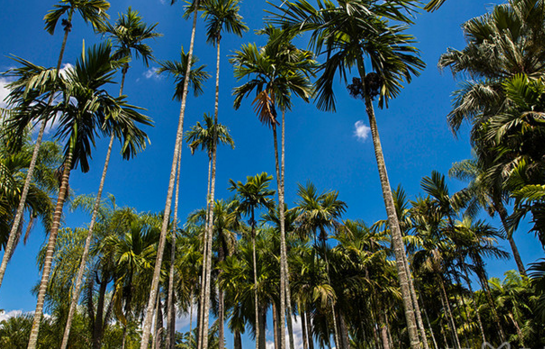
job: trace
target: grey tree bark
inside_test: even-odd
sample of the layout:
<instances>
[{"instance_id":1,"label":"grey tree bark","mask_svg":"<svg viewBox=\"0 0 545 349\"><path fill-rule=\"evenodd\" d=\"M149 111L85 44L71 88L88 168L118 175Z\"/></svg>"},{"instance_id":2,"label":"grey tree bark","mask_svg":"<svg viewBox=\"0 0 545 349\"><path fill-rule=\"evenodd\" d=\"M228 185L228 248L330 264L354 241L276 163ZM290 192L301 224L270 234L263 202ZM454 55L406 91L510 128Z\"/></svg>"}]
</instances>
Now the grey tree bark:
<instances>
[{"instance_id":1,"label":"grey tree bark","mask_svg":"<svg viewBox=\"0 0 545 349\"><path fill-rule=\"evenodd\" d=\"M68 185L73 157L72 150L71 148L64 163L64 167L61 184L54 214L52 226L47 246L42 276L39 288L37 303L32 326L28 347L28 349L35 349L36 347L40 324L43 312L44 301L50 275L54 252L64 204L68 190Z\"/></svg>"},{"instance_id":2,"label":"grey tree bark","mask_svg":"<svg viewBox=\"0 0 545 349\"><path fill-rule=\"evenodd\" d=\"M41 124L37 139L34 146L33 153L29 166L23 189L18 207L6 246L0 267L0 287L1 287L7 266L15 247L15 243L17 240L17 232L19 231L22 220L24 214L24 210L28 194L32 180L39 153L46 127L48 121L44 120ZM56 68L55 80L59 77L60 66L61 66L68 36L71 26L72 12L69 12L68 17L68 23L65 27L65 32ZM48 102L48 107L50 107L54 99L55 92L52 92Z\"/></svg>"},{"instance_id":3,"label":"grey tree bark","mask_svg":"<svg viewBox=\"0 0 545 349\"><path fill-rule=\"evenodd\" d=\"M164 248L168 227L173 195L177 162L181 148L183 136L183 127L188 89L189 78L186 78L184 82L179 120L170 176L162 226L160 238L157 251L157 255L148 304L145 313L142 336L141 349L147 349L147 343L149 342L153 313L153 309L154 301L158 291L160 271L162 263ZM188 64L185 77L189 77L191 69L198 10L199 0L196 0L194 14L193 25L191 35L190 48L188 52Z\"/></svg>"},{"instance_id":4,"label":"grey tree bark","mask_svg":"<svg viewBox=\"0 0 545 349\"><path fill-rule=\"evenodd\" d=\"M362 56L357 56L358 68L364 91L364 95L366 110L369 119L372 137L379 174L388 220L392 236L392 243L396 261L396 265L402 296L411 349L419 349L421 344L418 336L417 327L414 311L414 305L412 300L408 283L408 279L411 278L410 271L408 274L405 267L406 259L406 254L396 213L395 207L385 163L371 98L367 92L365 84L365 71Z\"/></svg>"}]
</instances>

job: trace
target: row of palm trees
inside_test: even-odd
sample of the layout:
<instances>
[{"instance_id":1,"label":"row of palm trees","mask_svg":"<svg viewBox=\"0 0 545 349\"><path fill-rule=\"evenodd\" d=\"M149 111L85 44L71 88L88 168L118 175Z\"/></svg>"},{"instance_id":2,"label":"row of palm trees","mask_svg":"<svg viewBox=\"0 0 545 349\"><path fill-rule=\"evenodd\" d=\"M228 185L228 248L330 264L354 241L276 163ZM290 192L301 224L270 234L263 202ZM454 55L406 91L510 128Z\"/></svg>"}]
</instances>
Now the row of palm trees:
<instances>
[{"instance_id":1,"label":"row of palm trees","mask_svg":"<svg viewBox=\"0 0 545 349\"><path fill-rule=\"evenodd\" d=\"M294 319L302 324L305 347L316 345L355 348L379 345L388 348L409 345L399 288L395 286L396 274L389 227L386 220L367 227L362 221L342 220L347 205L339 199L337 192L321 192L311 183L299 186L297 202L286 213L290 292ZM484 341L498 344L506 340L523 345L541 345L541 328L532 284L513 270L503 286L496 278L488 282L483 257L507 258L508 254L497 246L501 233L484 222L471 219L453 207L457 195L449 195L443 176L435 173L421 181L425 195L409 203L401 189L394 191L396 205L421 306L425 313L425 334L434 347L477 347ZM178 312L193 314L194 304L200 310L209 301L216 319L220 319L223 311L236 348L241 348L241 334L251 330L260 349L265 347L265 329L273 329L275 346L279 346L281 328L279 324L280 272L279 209L271 200L275 193L268 187L273 178L265 173L247 178L246 182L231 182L236 197L216 202L212 249L211 293L205 301L202 297L202 272L205 268L203 249L207 233L205 208L192 214L182 230L178 230L174 243L177 259L166 258L162 265L158 296L154 305L155 328L151 330L155 347L161 347L164 335L162 320L172 298ZM140 214L129 208L117 206L111 196L100 208L91 250L91 260L84 278L84 297L75 317L76 321L88 321L91 331L79 328L77 333L89 341L81 347L100 347L110 341L126 348L140 344L141 336L135 330L143 319L156 257L162 217L148 213ZM87 230L65 228L60 233L51 281L46 298L54 325L62 329L69 310L65 301L73 285ZM92 212L94 197L77 197L72 205ZM181 346L198 342L197 334L205 326L202 319L197 320L197 333L189 332ZM216 346L227 337L219 330L225 324L217 320L211 335ZM122 335L118 343L106 335L116 327ZM168 292L171 265L174 270L174 296ZM481 285L481 291L472 290L473 275ZM267 313L272 313L273 324L267 324ZM43 264L45 248L38 257Z\"/></svg>"},{"instance_id":2,"label":"row of palm trees","mask_svg":"<svg viewBox=\"0 0 545 349\"><path fill-rule=\"evenodd\" d=\"M292 333L293 302L288 253L284 184L285 118L292 105L293 93L308 102L314 96L320 109L335 110L333 79L339 73L353 97L363 99L369 119L388 218L384 225L391 237L410 347L429 346L410 267L405 248L403 226L389 182L377 128L373 100L378 96L378 107L387 107L388 101L398 95L404 82L409 82L424 66L414 45L415 38L405 32L417 5L412 1L359 1L319 2L316 7L304 1L285 2L271 10L270 25L260 32L269 38L267 46L245 45L231 58L237 79L249 78L248 82L235 89L235 108L241 107L244 98L255 92L254 106L260 120L273 130L278 200L279 252L279 349L285 346L285 324ZM99 209L104 182L114 138L121 139L124 158L129 158L145 147L146 135L135 123L150 124L150 120L124 101L123 86L132 53L148 64L152 51L143 41L159 35L131 9L113 26L105 22L108 3L100 1L62 1L46 17L46 29L52 33L63 14L65 37L57 69L47 69L18 58L22 67L9 71L18 80L12 84L8 102L15 107L9 112L8 129L22 137L30 124L40 122L41 128L19 205L24 209L45 125L56 120L59 124L56 137L65 144L59 193L53 217L29 348L35 348L55 252L56 241L71 170L80 164L83 172L89 171L88 158L96 137L101 134L110 136L110 144L74 290L62 347L68 344L72 318L75 313ZM542 84L539 80L542 7L537 0L513 0L509 4L496 7L491 15L472 20L464 26L469 38L468 47L463 51L450 51L441 57L440 66L451 66L455 73L466 72L484 80L470 83L459 94L450 121L454 130L464 118L473 121L472 139L478 159L454 166L453 173L473 181L461 197L472 197L474 205L487 202L501 217L521 274L525 272L512 237L513 227L524 214L531 212L536 220L536 231L540 232L539 212L542 195L539 150L531 146L540 140L539 111ZM222 131L218 121L220 40L223 30L240 35L247 29L238 13L238 1L196 1L186 8L185 16L194 16L189 53L182 52L182 62L162 62L160 72L170 72L176 79L175 97L182 102L166 200L145 311L141 348L148 347L154 314L160 295L161 272L168 232L176 232L179 176L184 129L183 124L189 86L198 94L209 75L196 65L193 49L198 12L202 10L207 21L209 42L217 46L216 95L214 121L205 121L208 130L198 138L209 154L210 166L204 234L198 340L199 349L208 347L208 324L212 283L213 237L216 224L215 195L216 149ZM71 29L72 15L78 10L96 29L111 34L116 49L108 42L89 50L66 76L58 74L66 38ZM421 209L434 219L418 223L443 239L454 239L455 245L464 246L452 236L456 230L455 217L463 206L460 202L450 203L447 191L438 204L422 201ZM324 221L307 230L316 233L315 244L320 244L327 282L331 284L327 248L327 232L341 211L335 214L316 212ZM332 297L322 304L330 310L334 340L338 347L349 347L348 328ZM14 217L0 273L0 281L20 231L21 209ZM169 294L169 346L176 342L173 328L175 268L171 268ZM122 71L120 98L111 97L101 88L111 81L116 68ZM264 340L258 304L258 289L254 287L256 347ZM309 31L310 47L314 53L296 48L290 41L297 35ZM273 179L263 175L249 187L239 182L232 182L232 189L242 191L258 188ZM447 310L447 321L453 334L453 343L460 347L455 316ZM509 218L505 206L511 197L517 198L516 211ZM360 76L348 84L347 74L350 67L356 67ZM257 285L257 253L253 241L254 280ZM442 287L444 309L450 309L446 289ZM106 321L101 318L96 324L98 339ZM281 149L278 154L277 125L281 125ZM481 60L482 52L497 54L494 59ZM486 275L478 271L483 289L487 289ZM334 195L321 199L325 203L337 202ZM253 212L250 224L255 235L256 222ZM175 260L176 249L172 243L170 260ZM429 181L439 183L440 175L434 174ZM313 58L327 57L325 63L319 64ZM525 28L507 36L506 30ZM497 323L501 316L490 307ZM500 326L500 339L507 337ZM439 229L446 219L448 228ZM309 80L317 74L315 85ZM506 98L513 103L498 103ZM223 335L222 320L218 332ZM282 110L281 123L277 111Z\"/></svg>"}]
</instances>

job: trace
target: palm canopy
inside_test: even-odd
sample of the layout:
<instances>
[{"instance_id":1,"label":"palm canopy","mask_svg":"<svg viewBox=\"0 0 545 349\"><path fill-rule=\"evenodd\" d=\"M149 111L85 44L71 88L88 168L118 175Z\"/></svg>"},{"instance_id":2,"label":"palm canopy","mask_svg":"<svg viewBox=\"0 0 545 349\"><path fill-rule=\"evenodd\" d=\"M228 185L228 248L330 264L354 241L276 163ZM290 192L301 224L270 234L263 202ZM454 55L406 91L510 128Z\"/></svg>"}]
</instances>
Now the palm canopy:
<instances>
[{"instance_id":1,"label":"palm canopy","mask_svg":"<svg viewBox=\"0 0 545 349\"><path fill-rule=\"evenodd\" d=\"M209 158L211 158L212 154L213 145L217 143L230 145L233 150L234 148L234 142L230 135L227 127L221 124L215 125L212 117L206 113L204 115L204 123L202 124L198 121L190 130L185 133L186 142L190 143L189 145L192 155L199 148L207 151ZM216 137L216 141L214 141L214 137Z\"/></svg>"},{"instance_id":2,"label":"palm canopy","mask_svg":"<svg viewBox=\"0 0 545 349\"><path fill-rule=\"evenodd\" d=\"M245 184L240 181L236 182L234 180L230 179L231 186L228 188L231 192L236 190L239 197L238 202L239 202L238 211L242 214L250 217L252 221L251 226L255 225L254 210L260 207L272 208L274 204L270 197L275 195L275 191L268 188L273 177L264 172L255 176L248 176Z\"/></svg>"},{"instance_id":3,"label":"palm canopy","mask_svg":"<svg viewBox=\"0 0 545 349\"><path fill-rule=\"evenodd\" d=\"M57 121L57 127L54 137L62 141L66 141L64 149L66 158L70 152L73 157L72 168L76 168L79 163L83 172L87 172L89 168L89 160L92 148L95 144L95 138L101 134L109 134L114 133L122 142L122 153L124 158L128 159L144 148L147 140L147 134L136 127L136 123L151 125L151 120L137 111L140 108L127 104L123 98L113 98L104 89L105 85L111 83L115 69L121 61L112 61L111 56L112 45L108 42L89 48L84 56L78 59L73 69L68 70L65 77L59 77L62 97L59 103L52 107L52 121ZM29 106L31 112L12 113L10 118L6 122L8 128L20 131L33 122L43 119L42 114L48 105L43 104Z\"/></svg>"},{"instance_id":4,"label":"palm canopy","mask_svg":"<svg viewBox=\"0 0 545 349\"><path fill-rule=\"evenodd\" d=\"M294 94L308 102L313 92L309 77L314 75L314 71L317 65L311 52L297 49L291 42L291 37L286 37L279 29L267 28L262 32L270 36L266 47L258 48L256 44L243 45L240 50L236 51L230 61L234 66L234 74L238 81L248 77L249 81L233 90L235 97L234 105L235 109L239 108L243 99L255 91L256 95L253 103L262 123L273 127L278 123L277 118L276 105L283 110L290 110L292 106L290 95Z\"/></svg>"},{"instance_id":5,"label":"palm canopy","mask_svg":"<svg viewBox=\"0 0 545 349\"><path fill-rule=\"evenodd\" d=\"M180 101L182 100L184 83L186 76L187 67L189 59L189 55L184 52L182 47L180 58L180 61L166 61L160 62L161 67L156 71L159 74L166 72L174 76L176 85L175 92L173 99ZM189 86L193 88L194 94L196 96L203 94L203 84L210 76L204 69L206 66L195 67L198 61L197 57L193 55L192 58L191 70L189 78Z\"/></svg>"},{"instance_id":6,"label":"palm canopy","mask_svg":"<svg viewBox=\"0 0 545 349\"><path fill-rule=\"evenodd\" d=\"M300 213L296 220L298 226L297 230L301 235L305 236L311 232L323 242L327 240L327 230L340 225L339 221L341 216L346 210L346 203L338 199L338 192L334 191L319 193L315 185L309 182L304 186L299 183L297 195L301 198L296 204Z\"/></svg>"},{"instance_id":7,"label":"palm canopy","mask_svg":"<svg viewBox=\"0 0 545 349\"><path fill-rule=\"evenodd\" d=\"M61 0L59 4L55 4L53 9L48 12L44 18L45 24L45 30L53 35L58 21L64 14L68 13L68 20L66 23L63 19L63 25L67 26L67 30L70 31L72 16L73 12L78 11L86 23L91 23L95 30L100 30L104 25L105 20L109 17L106 12L110 6L110 2L103 0Z\"/></svg>"},{"instance_id":8,"label":"palm canopy","mask_svg":"<svg viewBox=\"0 0 545 349\"><path fill-rule=\"evenodd\" d=\"M207 22L207 42L216 45L221 38L221 31L223 30L241 37L244 31L248 31L248 27L242 22L242 17L239 13L239 4L240 0L207 0L202 4L203 12L203 16Z\"/></svg>"},{"instance_id":9,"label":"palm canopy","mask_svg":"<svg viewBox=\"0 0 545 349\"><path fill-rule=\"evenodd\" d=\"M113 41L115 50L112 57L117 60L126 57L131 57L133 53L137 59L141 57L147 67L149 64L149 60L153 59L152 50L147 44L142 42L145 40L159 37L163 35L155 31L158 23L148 26L139 15L137 11L134 11L129 7L126 14L120 14L119 18L114 25L107 23L103 31L108 34Z\"/></svg>"},{"instance_id":10,"label":"palm canopy","mask_svg":"<svg viewBox=\"0 0 545 349\"><path fill-rule=\"evenodd\" d=\"M280 6L275 6L276 12L270 20L274 24L294 32L311 31L310 46L317 54L325 54L326 60L320 67L321 74L316 83L317 105L320 110L335 110L335 97L333 91L333 83L336 73L347 84L349 71L356 66L361 78L366 77L364 62L364 56L369 60L373 71L378 75L376 92L379 96L379 107L388 106L388 100L397 96L401 90L403 81L410 82L412 77L419 75L419 71L426 65L418 56L419 50L412 45L416 42L412 35L404 33L406 25L390 25L389 19L399 23L411 23L409 15L415 8L416 2L399 0L395 1L359 0L352 1L340 0L337 4L331 1L319 1L316 8L305 0L285 2Z\"/></svg>"},{"instance_id":11,"label":"palm canopy","mask_svg":"<svg viewBox=\"0 0 545 349\"><path fill-rule=\"evenodd\" d=\"M453 109L448 116L449 125L456 133L464 120L472 122L476 117L492 115L497 113L505 106L503 93L502 82L518 74L526 74L533 78L541 77L545 71L545 30L543 24L545 20L545 2L541 0L511 0L506 4L498 5L493 8L492 12L470 20L462 25L467 44L463 50L449 49L441 57L438 63L439 68L449 67L455 76L464 75L472 79L461 84L461 88L454 93Z\"/></svg>"}]
</instances>

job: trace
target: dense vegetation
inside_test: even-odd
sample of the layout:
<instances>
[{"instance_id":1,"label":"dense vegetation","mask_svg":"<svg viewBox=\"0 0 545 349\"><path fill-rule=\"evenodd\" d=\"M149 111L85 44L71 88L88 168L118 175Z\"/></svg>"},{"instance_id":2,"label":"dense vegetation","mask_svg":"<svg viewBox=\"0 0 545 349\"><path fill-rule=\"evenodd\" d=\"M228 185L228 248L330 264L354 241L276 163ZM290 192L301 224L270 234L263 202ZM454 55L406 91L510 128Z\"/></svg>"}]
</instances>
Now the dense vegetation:
<instances>
[{"instance_id":1,"label":"dense vegetation","mask_svg":"<svg viewBox=\"0 0 545 349\"><path fill-rule=\"evenodd\" d=\"M420 9L417 1L391 0L288 1L268 7L267 26L258 32L267 38L266 45L244 44L229 57L240 85L233 90L235 109L251 102L260 122L273 132L275 174L262 173L229 180L230 198L216 198L217 145L235 146L228 128L219 121L220 45L224 35L243 35L248 28L239 14L240 0L195 0L185 6L185 16L193 21L189 50L181 50L180 61L160 61L158 72L175 78L174 98L181 104L165 207L162 212L144 212L117 204L114 195L102 196L114 141L120 141L122 158L129 160L145 149L149 141L144 127L154 124L139 106L129 104L123 90L128 69L140 59L146 66L154 59L150 40L161 35L132 8L109 24L107 14L110 4L103 0L61 0L44 18L49 34L61 25L65 33L56 68L47 68L17 57L13 68L3 73L11 79L0 129L0 248L3 252L0 287L15 246L31 232L36 220L42 221L48 240L36 257L42 276L33 291L37 296L36 311L0 322L0 348L225 348L227 336L232 336L234 349L242 349L242 335L254 339L256 349L267 349L267 330L273 334L275 348L480 348L486 345L536 348L545 346L545 260L524 266L513 236L525 218L537 240L545 248L545 40L545 0L512 0L462 24L467 46L461 50L447 49L438 64L463 80L446 121L456 135L467 121L474 158L454 163L448 175L467 183L462 191L450 191L444 174L435 171L421 180L421 193L410 201L402 187L391 189L376 122L375 108L385 108L424 67L415 38L406 32ZM335 79L340 74L351 96L361 101L368 117L387 217L371 224L343 217L349 208L337 191L317 188L311 181L298 185L295 202L287 202L285 191L285 120L296 101L313 102L322 110L336 111ZM187 98L200 96L210 77L194 54L196 24L202 14L207 27L206 40L217 49L214 112L184 131ZM184 139L193 154L198 150L206 152L208 163L206 207L198 208L187 217L177 217ZM109 40L86 49L73 67L62 73L60 69L74 13ZM72 191L68 182L75 168L87 173L97 138L107 137L110 141L97 194L85 195ZM487 262L514 258L518 269L506 271L504 280L488 276ZM86 211L90 220L86 228L68 226L62 219L68 208ZM176 316L190 315L189 332L176 332ZM114 82L119 71L119 96L111 96L105 86ZM301 33L309 42L308 49L298 48L294 42ZM47 125L56 125L51 139L42 139ZM499 217L500 226L490 224L483 213ZM431 1L425 9L436 10L445 1ZM509 251L500 248L499 240L508 240ZM301 338L294 338L294 325L301 327ZM358 74L350 81L346 78L351 68Z\"/></svg>"}]
</instances>

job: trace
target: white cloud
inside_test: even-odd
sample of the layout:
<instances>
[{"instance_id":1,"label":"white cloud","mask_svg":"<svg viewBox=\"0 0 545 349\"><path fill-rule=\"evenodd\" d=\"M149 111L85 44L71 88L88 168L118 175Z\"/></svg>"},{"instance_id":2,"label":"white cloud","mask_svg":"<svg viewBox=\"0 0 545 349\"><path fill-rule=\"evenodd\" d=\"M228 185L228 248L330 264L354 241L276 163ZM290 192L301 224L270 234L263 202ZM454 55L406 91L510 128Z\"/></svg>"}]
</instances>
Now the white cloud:
<instances>
[{"instance_id":1,"label":"white cloud","mask_svg":"<svg viewBox=\"0 0 545 349\"><path fill-rule=\"evenodd\" d=\"M163 78L161 75L157 74L158 68L156 67L151 67L143 73L144 77L147 79L152 79L159 80Z\"/></svg>"},{"instance_id":2,"label":"white cloud","mask_svg":"<svg viewBox=\"0 0 545 349\"><path fill-rule=\"evenodd\" d=\"M355 129L354 134L358 140L363 141L367 140L369 136L371 131L370 127L364 124L363 121L360 120L355 123Z\"/></svg>"},{"instance_id":3,"label":"white cloud","mask_svg":"<svg viewBox=\"0 0 545 349\"><path fill-rule=\"evenodd\" d=\"M3 108L7 108L8 106L5 102L4 100L10 92L6 85L10 83L11 81L5 78L0 78L0 107Z\"/></svg>"},{"instance_id":4,"label":"white cloud","mask_svg":"<svg viewBox=\"0 0 545 349\"><path fill-rule=\"evenodd\" d=\"M23 314L22 310L13 310L6 313L5 311L0 311L0 322L7 320L13 317L17 317L22 315Z\"/></svg>"}]
</instances>

